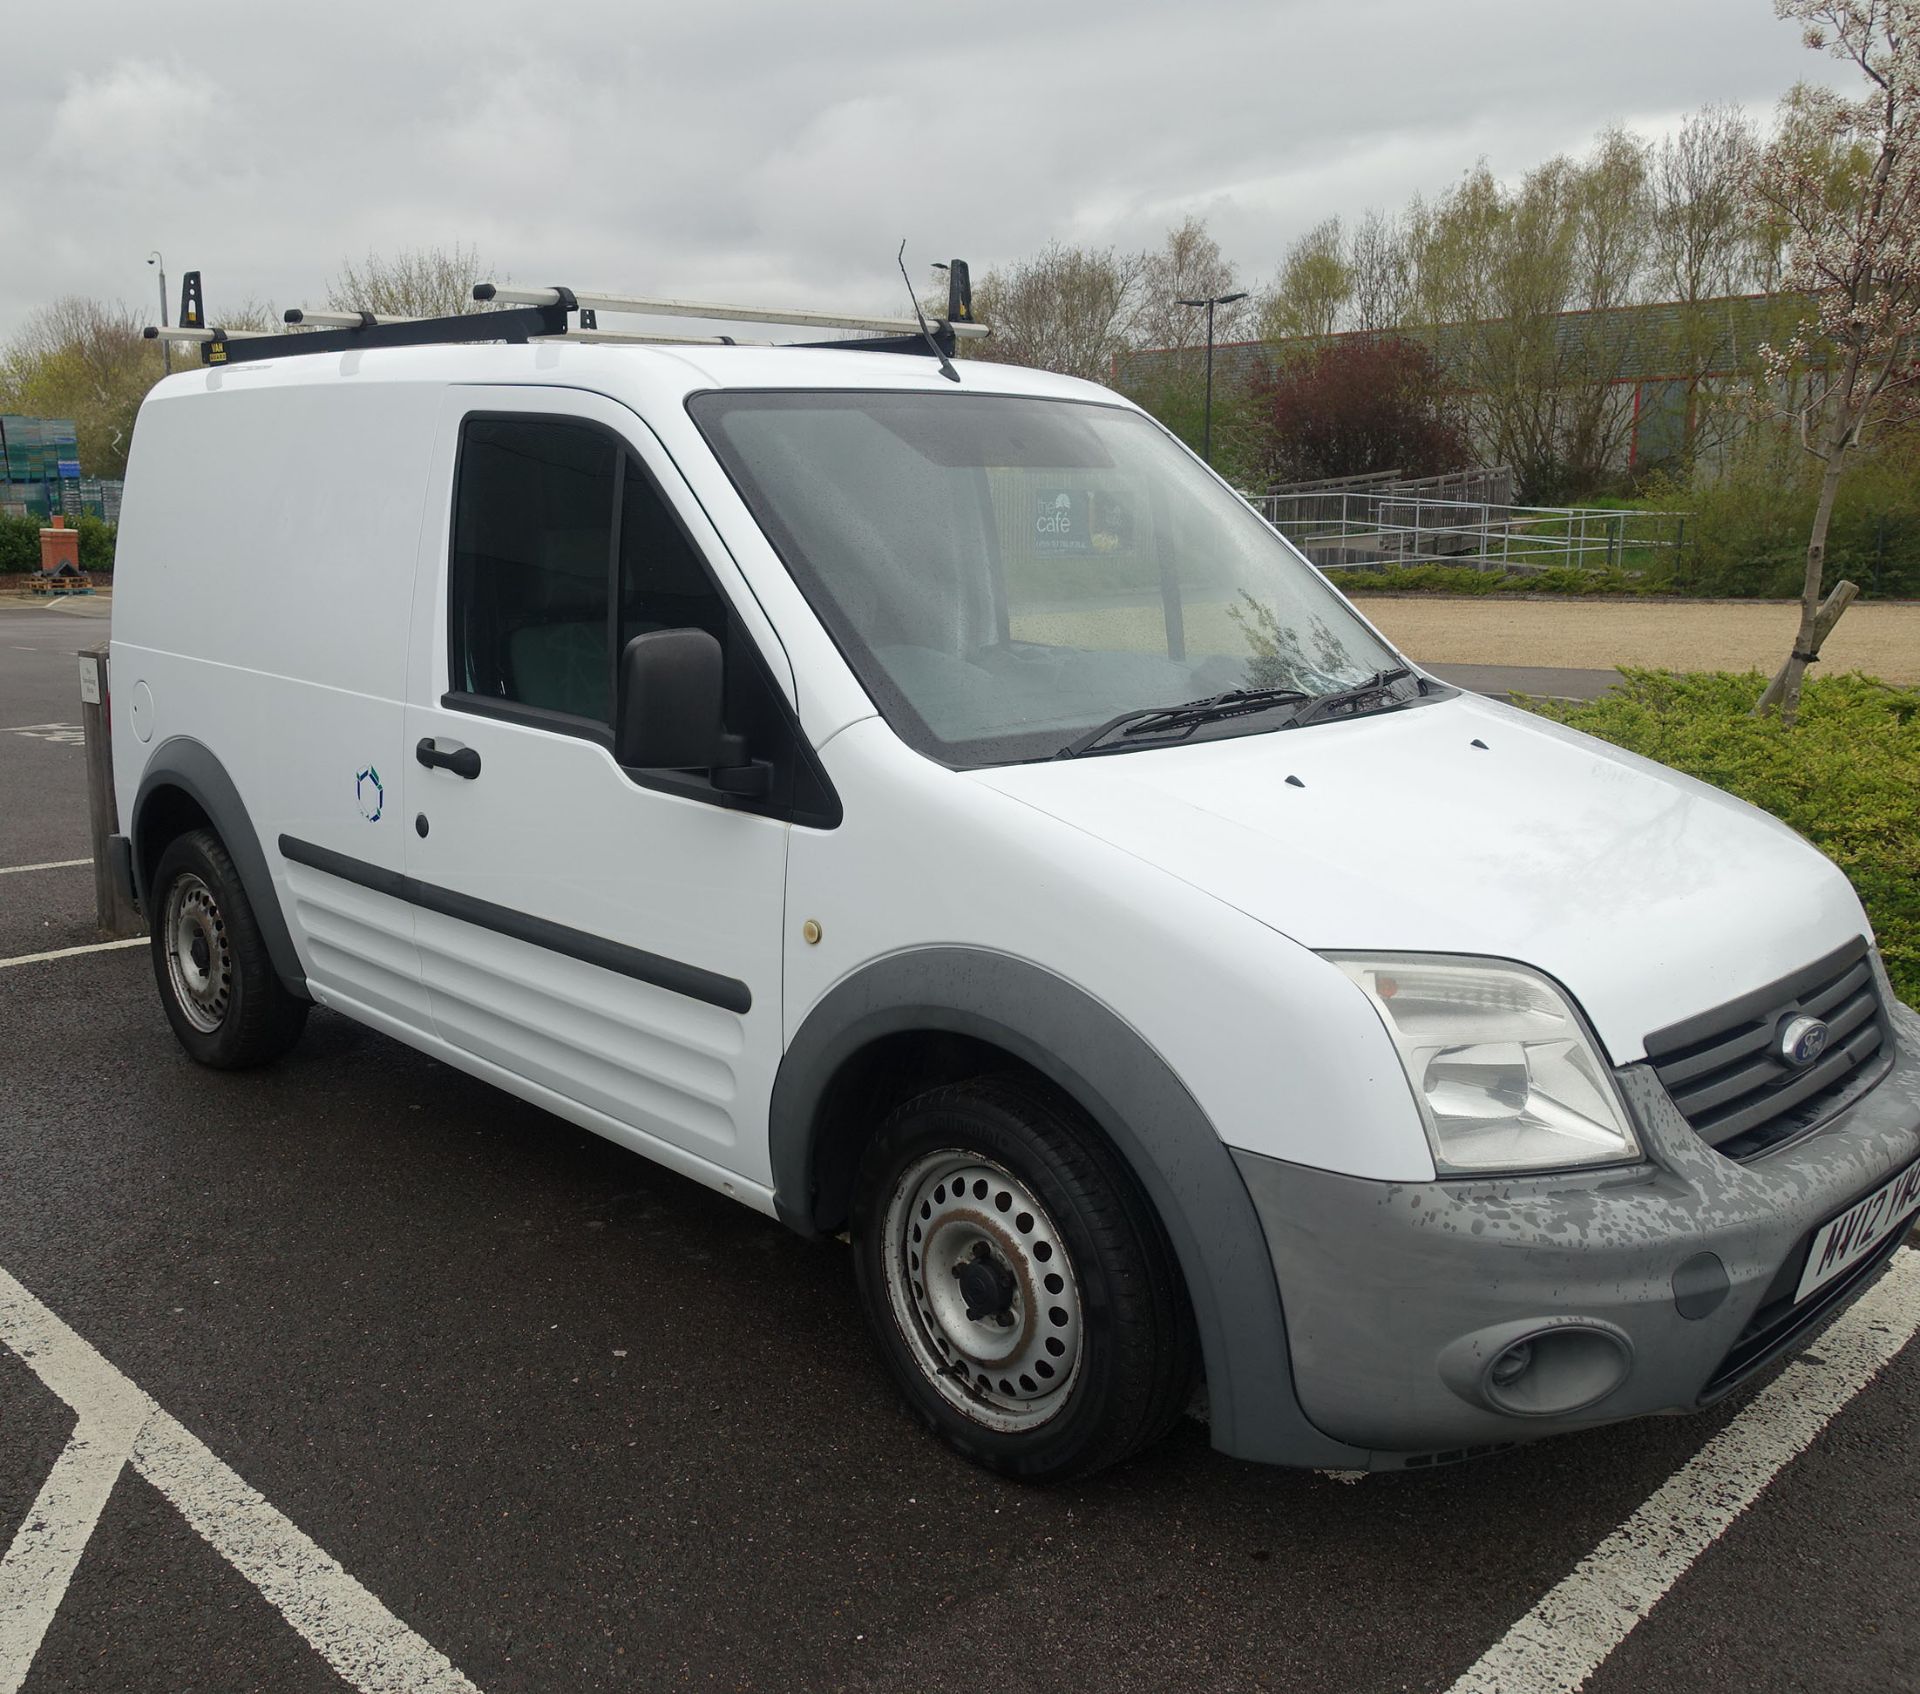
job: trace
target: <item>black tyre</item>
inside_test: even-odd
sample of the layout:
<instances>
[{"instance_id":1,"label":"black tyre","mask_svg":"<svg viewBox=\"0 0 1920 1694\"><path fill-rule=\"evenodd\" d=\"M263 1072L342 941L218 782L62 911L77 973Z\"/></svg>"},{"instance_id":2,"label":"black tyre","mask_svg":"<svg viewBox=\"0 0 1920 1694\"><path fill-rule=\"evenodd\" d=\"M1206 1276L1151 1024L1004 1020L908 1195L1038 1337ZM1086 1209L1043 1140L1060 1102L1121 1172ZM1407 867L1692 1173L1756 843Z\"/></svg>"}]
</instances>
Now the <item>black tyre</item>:
<instances>
[{"instance_id":1,"label":"black tyre","mask_svg":"<svg viewBox=\"0 0 1920 1694\"><path fill-rule=\"evenodd\" d=\"M149 901L152 961L162 1003L178 1040L192 1058L213 1068L234 1069L266 1063L282 1055L299 1039L309 1007L280 983L237 872L218 837L204 828L177 837L163 850L153 876Z\"/></svg>"},{"instance_id":2,"label":"black tyre","mask_svg":"<svg viewBox=\"0 0 1920 1694\"><path fill-rule=\"evenodd\" d=\"M977 1079L924 1093L891 1114L862 1160L852 1229L861 1298L887 1362L915 1410L960 1453L1003 1474L1038 1483L1079 1477L1127 1458L1167 1432L1192 1391L1195 1352L1184 1286L1164 1231L1123 1163L1075 1106L1039 1081L1015 1075Z\"/></svg>"}]
</instances>

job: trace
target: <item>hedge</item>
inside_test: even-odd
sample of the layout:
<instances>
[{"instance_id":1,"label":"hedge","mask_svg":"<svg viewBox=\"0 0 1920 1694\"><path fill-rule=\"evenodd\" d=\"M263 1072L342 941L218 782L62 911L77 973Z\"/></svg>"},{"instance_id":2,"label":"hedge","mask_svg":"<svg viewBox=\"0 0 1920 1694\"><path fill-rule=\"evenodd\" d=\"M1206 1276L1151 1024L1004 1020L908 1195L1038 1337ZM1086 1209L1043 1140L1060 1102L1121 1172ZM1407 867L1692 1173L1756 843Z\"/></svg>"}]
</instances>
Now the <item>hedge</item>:
<instances>
[{"instance_id":1,"label":"hedge","mask_svg":"<svg viewBox=\"0 0 1920 1694\"><path fill-rule=\"evenodd\" d=\"M1622 670L1623 683L1613 694L1588 703L1529 703L1542 714L1693 775L1768 810L1813 842L1849 875L1870 916L1892 981L1903 1001L1920 1002L1920 691L1897 689L1855 673L1808 680L1795 726L1749 715L1766 679L1759 675Z\"/></svg>"},{"instance_id":2,"label":"hedge","mask_svg":"<svg viewBox=\"0 0 1920 1694\"><path fill-rule=\"evenodd\" d=\"M19 518L0 514L0 573L34 571L40 565L39 519ZM117 528L94 516L81 516L72 526L79 535L80 567L91 573L109 573L113 570Z\"/></svg>"},{"instance_id":3,"label":"hedge","mask_svg":"<svg viewBox=\"0 0 1920 1694\"><path fill-rule=\"evenodd\" d=\"M1342 567L1324 573L1346 594L1412 592L1472 596L1509 594L1586 596L1671 594L1675 591L1670 583L1619 571L1556 566L1528 574L1511 574L1459 565L1425 564L1378 570Z\"/></svg>"}]
</instances>

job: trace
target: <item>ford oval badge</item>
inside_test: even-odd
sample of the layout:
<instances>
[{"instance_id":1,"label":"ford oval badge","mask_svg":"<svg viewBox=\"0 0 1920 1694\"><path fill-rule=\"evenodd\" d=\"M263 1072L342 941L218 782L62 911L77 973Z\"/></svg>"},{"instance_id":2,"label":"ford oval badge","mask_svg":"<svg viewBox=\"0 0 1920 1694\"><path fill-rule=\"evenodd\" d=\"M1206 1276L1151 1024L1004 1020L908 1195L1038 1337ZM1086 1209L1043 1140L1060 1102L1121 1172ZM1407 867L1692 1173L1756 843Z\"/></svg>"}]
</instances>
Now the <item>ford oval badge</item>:
<instances>
[{"instance_id":1,"label":"ford oval badge","mask_svg":"<svg viewBox=\"0 0 1920 1694\"><path fill-rule=\"evenodd\" d=\"M1823 1020L1805 1015L1791 1018L1782 1026L1777 1043L1777 1056L1785 1063L1797 1069L1804 1069L1818 1060L1826 1048L1829 1036L1829 1027Z\"/></svg>"}]
</instances>

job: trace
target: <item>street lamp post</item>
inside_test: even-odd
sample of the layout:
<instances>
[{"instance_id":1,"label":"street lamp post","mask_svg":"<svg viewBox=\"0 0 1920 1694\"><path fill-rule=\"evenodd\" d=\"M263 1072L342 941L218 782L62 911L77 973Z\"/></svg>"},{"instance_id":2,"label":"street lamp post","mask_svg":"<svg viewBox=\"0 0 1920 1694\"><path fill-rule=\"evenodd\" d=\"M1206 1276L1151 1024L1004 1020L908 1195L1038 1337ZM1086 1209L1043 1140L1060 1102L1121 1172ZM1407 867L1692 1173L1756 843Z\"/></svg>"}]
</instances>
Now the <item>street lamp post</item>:
<instances>
[{"instance_id":1,"label":"street lamp post","mask_svg":"<svg viewBox=\"0 0 1920 1694\"><path fill-rule=\"evenodd\" d=\"M167 312L168 308L167 285L163 256L157 249L149 253L147 262L157 268L160 303L159 327L164 330L169 327ZM165 372L171 374L171 343L162 337L161 343Z\"/></svg>"},{"instance_id":2,"label":"street lamp post","mask_svg":"<svg viewBox=\"0 0 1920 1694\"><path fill-rule=\"evenodd\" d=\"M1206 393L1203 420L1203 460L1211 465L1211 413L1213 393L1213 362L1215 311L1217 307L1235 303L1248 297L1245 291L1198 299L1179 299L1176 303L1188 307L1206 309Z\"/></svg>"}]
</instances>

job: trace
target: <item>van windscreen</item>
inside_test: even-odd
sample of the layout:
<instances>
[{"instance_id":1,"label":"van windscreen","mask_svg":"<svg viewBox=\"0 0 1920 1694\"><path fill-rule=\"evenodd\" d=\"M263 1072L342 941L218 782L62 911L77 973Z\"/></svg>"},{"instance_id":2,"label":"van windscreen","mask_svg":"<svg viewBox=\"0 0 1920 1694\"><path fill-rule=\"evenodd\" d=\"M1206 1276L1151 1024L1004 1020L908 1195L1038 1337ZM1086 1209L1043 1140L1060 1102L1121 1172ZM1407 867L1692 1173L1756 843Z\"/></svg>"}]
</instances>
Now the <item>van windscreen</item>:
<instances>
[{"instance_id":1,"label":"van windscreen","mask_svg":"<svg viewBox=\"0 0 1920 1694\"><path fill-rule=\"evenodd\" d=\"M1116 714L1244 689L1291 688L1313 696L1355 685L1398 661L1281 537L1151 420L1125 407L1021 397L921 392L722 392L695 396L689 410L784 562L896 732L925 754L957 768L1043 758ZM1273 718L1250 714L1208 727L1208 736L1274 728Z\"/></svg>"}]
</instances>

